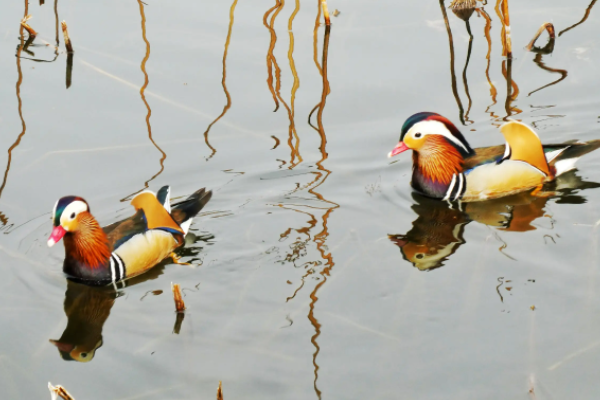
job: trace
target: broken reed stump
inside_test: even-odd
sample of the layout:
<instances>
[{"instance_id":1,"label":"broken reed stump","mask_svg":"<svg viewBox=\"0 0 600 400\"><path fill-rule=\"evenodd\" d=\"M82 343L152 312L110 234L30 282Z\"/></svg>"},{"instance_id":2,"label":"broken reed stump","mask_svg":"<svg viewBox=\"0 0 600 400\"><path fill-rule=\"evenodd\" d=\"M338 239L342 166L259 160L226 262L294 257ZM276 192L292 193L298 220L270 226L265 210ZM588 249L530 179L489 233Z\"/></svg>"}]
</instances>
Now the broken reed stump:
<instances>
[{"instance_id":1,"label":"broken reed stump","mask_svg":"<svg viewBox=\"0 0 600 400\"><path fill-rule=\"evenodd\" d=\"M330 24L330 17L327 4L327 0L321 0L325 22L325 24L329 26Z\"/></svg>"},{"instance_id":2,"label":"broken reed stump","mask_svg":"<svg viewBox=\"0 0 600 400\"><path fill-rule=\"evenodd\" d=\"M181 292L179 284L177 284L171 283L171 286L173 294L176 310L176 312L180 313L186 310L185 304L182 298Z\"/></svg>"},{"instance_id":3,"label":"broken reed stump","mask_svg":"<svg viewBox=\"0 0 600 400\"><path fill-rule=\"evenodd\" d=\"M526 47L527 50L530 51L532 50L537 40L544 31L544 30L548 32L549 38L551 41L555 39L555 31L554 27L552 23L543 23L536 33L533 38L530 42Z\"/></svg>"},{"instance_id":4,"label":"broken reed stump","mask_svg":"<svg viewBox=\"0 0 600 400\"><path fill-rule=\"evenodd\" d=\"M27 15L22 19L20 23L23 28L28 32L30 37L34 37L37 36L37 32L27 24L27 21L31 19L32 17L31 15Z\"/></svg>"},{"instance_id":5,"label":"broken reed stump","mask_svg":"<svg viewBox=\"0 0 600 400\"><path fill-rule=\"evenodd\" d=\"M51 394L53 400L61 399L66 400L75 400L73 396L69 394L67 390L63 387L59 385L55 386L53 386L49 381L48 384L48 388Z\"/></svg>"},{"instance_id":6,"label":"broken reed stump","mask_svg":"<svg viewBox=\"0 0 600 400\"><path fill-rule=\"evenodd\" d=\"M176 314L176 319L173 330L173 333L178 334L180 333L181 327L185 316L184 312L186 308L182 296L179 284L175 284L171 283L171 286L173 294L175 305L177 316Z\"/></svg>"},{"instance_id":7,"label":"broken reed stump","mask_svg":"<svg viewBox=\"0 0 600 400\"><path fill-rule=\"evenodd\" d=\"M70 38L66 22L64 20L61 22L61 26L63 33L65 45L66 48L68 53L72 53L74 52Z\"/></svg>"},{"instance_id":8,"label":"broken reed stump","mask_svg":"<svg viewBox=\"0 0 600 400\"><path fill-rule=\"evenodd\" d=\"M219 385L217 391L217 400L223 400L222 383L220 380Z\"/></svg>"}]
</instances>

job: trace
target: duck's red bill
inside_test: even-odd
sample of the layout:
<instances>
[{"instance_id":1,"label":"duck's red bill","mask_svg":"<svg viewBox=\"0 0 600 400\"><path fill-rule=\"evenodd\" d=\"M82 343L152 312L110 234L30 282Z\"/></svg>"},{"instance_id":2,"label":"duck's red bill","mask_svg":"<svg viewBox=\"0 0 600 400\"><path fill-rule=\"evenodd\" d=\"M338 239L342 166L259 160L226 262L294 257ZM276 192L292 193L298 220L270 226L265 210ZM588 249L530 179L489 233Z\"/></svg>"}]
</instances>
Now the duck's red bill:
<instances>
[{"instance_id":1,"label":"duck's red bill","mask_svg":"<svg viewBox=\"0 0 600 400\"><path fill-rule=\"evenodd\" d=\"M49 238L47 243L49 247L51 247L55 244L62 239L66 232L66 230L60 225L56 227L55 226Z\"/></svg>"},{"instance_id":2,"label":"duck's red bill","mask_svg":"<svg viewBox=\"0 0 600 400\"><path fill-rule=\"evenodd\" d=\"M409 150L409 147L402 141L400 141L392 151L388 154L388 158L390 158L399 154L407 150Z\"/></svg>"}]
</instances>

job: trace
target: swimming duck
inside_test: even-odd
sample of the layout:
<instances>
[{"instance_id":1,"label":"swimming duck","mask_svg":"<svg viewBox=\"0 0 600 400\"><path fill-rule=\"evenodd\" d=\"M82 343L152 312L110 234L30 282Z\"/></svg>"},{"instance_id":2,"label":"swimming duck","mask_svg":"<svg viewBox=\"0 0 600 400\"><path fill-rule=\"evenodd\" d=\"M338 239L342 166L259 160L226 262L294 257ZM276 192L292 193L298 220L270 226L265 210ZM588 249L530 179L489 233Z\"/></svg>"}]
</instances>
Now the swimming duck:
<instances>
[{"instance_id":1,"label":"swimming duck","mask_svg":"<svg viewBox=\"0 0 600 400\"><path fill-rule=\"evenodd\" d=\"M142 274L167 257L178 247L182 245L193 218L206 204L211 198L212 192L201 188L179 204L170 205L170 189L164 186L158 193L158 198L152 191L145 191L136 195L131 202L137 212L131 217L102 228L91 214L89 205L83 198L75 196L66 196L56 202L52 215L54 227L48 241L49 248L64 238L65 254L63 270L68 277L77 282L95 286L111 284Z\"/></svg>"},{"instance_id":2,"label":"swimming duck","mask_svg":"<svg viewBox=\"0 0 600 400\"><path fill-rule=\"evenodd\" d=\"M413 172L411 184L415 190L427 196L450 202L472 202L502 197L533 189L539 191L545 183L552 181L558 176L575 168L575 162L579 157L600 147L600 140L595 140L584 143L574 141L555 145L542 145L538 136L530 127L523 123L515 121L510 121L501 126L500 130L506 139L506 145L472 149L458 129L449 120L438 114L429 112L420 112L409 117L402 127L400 141L387 157L392 157L409 149L413 150Z\"/></svg>"}]
</instances>

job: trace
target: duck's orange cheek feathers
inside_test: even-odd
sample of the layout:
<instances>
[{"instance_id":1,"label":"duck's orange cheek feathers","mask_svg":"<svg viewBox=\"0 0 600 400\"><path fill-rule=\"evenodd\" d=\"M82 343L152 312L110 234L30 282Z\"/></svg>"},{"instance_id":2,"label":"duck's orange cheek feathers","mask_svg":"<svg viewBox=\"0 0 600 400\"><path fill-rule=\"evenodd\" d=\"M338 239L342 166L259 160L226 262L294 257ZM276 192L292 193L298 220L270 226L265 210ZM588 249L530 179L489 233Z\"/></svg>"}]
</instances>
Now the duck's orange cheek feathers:
<instances>
[{"instance_id":1,"label":"duck's orange cheek feathers","mask_svg":"<svg viewBox=\"0 0 600 400\"><path fill-rule=\"evenodd\" d=\"M53 228L53 230L47 242L48 246L51 247L63 238L63 237L66 233L66 231L63 227L59 225L59 226Z\"/></svg>"}]
</instances>

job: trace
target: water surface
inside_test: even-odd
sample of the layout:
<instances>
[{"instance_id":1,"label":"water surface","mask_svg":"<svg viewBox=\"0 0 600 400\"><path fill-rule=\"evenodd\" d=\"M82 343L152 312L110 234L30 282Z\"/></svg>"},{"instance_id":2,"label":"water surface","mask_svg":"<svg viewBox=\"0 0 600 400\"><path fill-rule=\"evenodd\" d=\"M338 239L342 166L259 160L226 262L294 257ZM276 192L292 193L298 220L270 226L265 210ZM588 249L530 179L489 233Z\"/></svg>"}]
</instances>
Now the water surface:
<instances>
[{"instance_id":1,"label":"water surface","mask_svg":"<svg viewBox=\"0 0 600 400\"><path fill-rule=\"evenodd\" d=\"M108 1L97 3L46 0L45 4L14 2L1 6L0 54L0 165L5 165L0 192L1 243L0 382L5 399L45 398L47 381L65 386L78 399L211 399L222 380L226 399L357 399L362 398L497 399L538 398L596 399L600 349L598 229L600 218L600 152L581 159L578 170L544 189L545 197L520 196L459 211L410 193L410 156L389 161L385 156L397 142L402 122L416 111L436 111L456 123L473 147L503 143L497 128L508 117L534 125L544 142L600 139L599 16L595 0L511 2L510 7L513 59L503 57L501 14L491 2L478 8L465 22L447 9L449 2L329 1L329 10L340 9L327 35L317 1ZM94 291L67 283L61 271L62 247L46 248L52 206L58 197L70 194L83 196L103 226L128 216L130 196L146 188L156 190L167 183L178 198L205 186L213 190L213 198L194 225L179 265L168 260L118 293ZM524 49L539 26L552 21L558 33L551 54L543 34L534 53ZM170 292L171 281L182 285L188 310L178 322ZM75 50L67 89L68 58L58 24L66 19ZM18 22L28 13L38 35L30 45ZM68 344L84 349L71 355Z\"/></svg>"}]
</instances>

